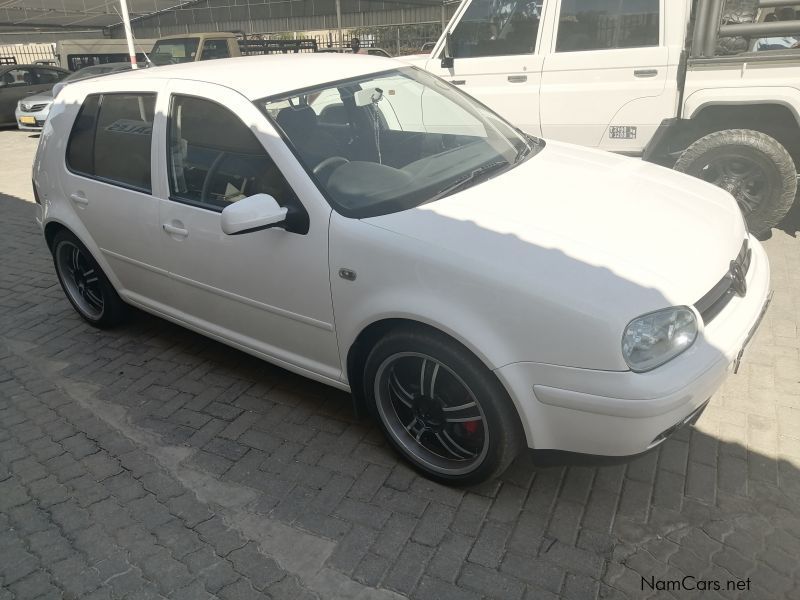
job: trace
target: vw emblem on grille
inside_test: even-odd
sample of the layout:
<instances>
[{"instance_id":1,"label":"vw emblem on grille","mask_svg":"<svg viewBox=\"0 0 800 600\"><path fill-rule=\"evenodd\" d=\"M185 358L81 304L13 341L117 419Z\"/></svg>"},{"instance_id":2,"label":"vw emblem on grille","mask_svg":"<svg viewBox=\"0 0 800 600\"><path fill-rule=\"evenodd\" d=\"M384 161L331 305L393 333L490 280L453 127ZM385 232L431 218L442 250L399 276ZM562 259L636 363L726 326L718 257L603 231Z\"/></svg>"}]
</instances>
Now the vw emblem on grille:
<instances>
[{"instance_id":1,"label":"vw emblem on grille","mask_svg":"<svg viewBox=\"0 0 800 600\"><path fill-rule=\"evenodd\" d=\"M736 261L731 261L729 275L731 282L731 288L738 296L745 297L747 290L747 286L745 274L742 265Z\"/></svg>"}]
</instances>

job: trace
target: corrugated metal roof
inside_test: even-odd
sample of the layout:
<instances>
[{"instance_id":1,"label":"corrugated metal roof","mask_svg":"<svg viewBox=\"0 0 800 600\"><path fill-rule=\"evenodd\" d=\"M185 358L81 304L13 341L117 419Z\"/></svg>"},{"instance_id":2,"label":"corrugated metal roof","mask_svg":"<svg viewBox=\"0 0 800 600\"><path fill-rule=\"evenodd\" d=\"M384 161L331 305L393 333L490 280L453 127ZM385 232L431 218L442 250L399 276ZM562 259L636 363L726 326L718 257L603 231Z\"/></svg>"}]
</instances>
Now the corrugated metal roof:
<instances>
[{"instance_id":1,"label":"corrugated metal roof","mask_svg":"<svg viewBox=\"0 0 800 600\"><path fill-rule=\"evenodd\" d=\"M0 0L0 25L6 25L34 27L61 27L100 28L121 23L118 0ZM128 0L128 6L131 18L149 15L183 4L178 0Z\"/></svg>"}]
</instances>

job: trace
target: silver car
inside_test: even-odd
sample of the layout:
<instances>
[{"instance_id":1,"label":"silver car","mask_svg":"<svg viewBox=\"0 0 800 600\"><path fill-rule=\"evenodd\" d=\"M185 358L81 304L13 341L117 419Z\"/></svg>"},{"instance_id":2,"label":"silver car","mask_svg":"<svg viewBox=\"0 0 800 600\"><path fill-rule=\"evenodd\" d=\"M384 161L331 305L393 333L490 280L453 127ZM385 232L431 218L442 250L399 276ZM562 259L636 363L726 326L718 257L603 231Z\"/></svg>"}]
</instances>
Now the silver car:
<instances>
[{"instance_id":1,"label":"silver car","mask_svg":"<svg viewBox=\"0 0 800 600\"><path fill-rule=\"evenodd\" d=\"M42 129L49 113L54 98L65 85L78 80L91 78L122 71L132 68L129 62L118 62L86 67L71 74L54 85L52 90L25 97L18 102L15 112L16 121L19 129L37 131Z\"/></svg>"}]
</instances>

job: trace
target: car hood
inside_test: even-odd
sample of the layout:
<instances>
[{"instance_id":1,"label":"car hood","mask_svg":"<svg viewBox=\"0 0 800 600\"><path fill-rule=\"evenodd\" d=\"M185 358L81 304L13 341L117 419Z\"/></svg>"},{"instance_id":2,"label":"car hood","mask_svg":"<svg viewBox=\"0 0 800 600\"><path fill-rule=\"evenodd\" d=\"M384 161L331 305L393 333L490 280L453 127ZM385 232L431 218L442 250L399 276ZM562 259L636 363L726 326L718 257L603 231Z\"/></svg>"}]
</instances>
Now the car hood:
<instances>
[{"instance_id":1,"label":"car hood","mask_svg":"<svg viewBox=\"0 0 800 600\"><path fill-rule=\"evenodd\" d=\"M53 96L51 92L44 92L32 95L23 97L19 102L27 104L33 104L51 102L53 101Z\"/></svg>"},{"instance_id":2,"label":"car hood","mask_svg":"<svg viewBox=\"0 0 800 600\"><path fill-rule=\"evenodd\" d=\"M694 304L728 272L730 261L736 257L747 234L738 206L731 195L705 182L642 161L561 143L548 142L544 149L515 168L461 192L411 210L365 219L369 224L412 238L436 251L458 256L460 263L500 285L513 279L521 290L535 290L544 297L568 303L582 311L597 312L598 304L605 306L607 318L620 322L665 306Z\"/></svg>"}]
</instances>

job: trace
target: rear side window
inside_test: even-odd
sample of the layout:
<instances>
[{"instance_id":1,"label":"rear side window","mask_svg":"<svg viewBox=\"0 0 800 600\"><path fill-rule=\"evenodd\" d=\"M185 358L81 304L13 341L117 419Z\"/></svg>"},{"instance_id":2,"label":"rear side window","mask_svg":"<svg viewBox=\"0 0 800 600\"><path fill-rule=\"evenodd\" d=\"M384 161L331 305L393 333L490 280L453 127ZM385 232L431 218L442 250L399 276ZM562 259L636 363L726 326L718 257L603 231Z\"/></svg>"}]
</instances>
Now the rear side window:
<instances>
[{"instance_id":1,"label":"rear side window","mask_svg":"<svg viewBox=\"0 0 800 600\"><path fill-rule=\"evenodd\" d=\"M562 0L557 39L557 52L569 52L659 46L659 0Z\"/></svg>"},{"instance_id":2,"label":"rear side window","mask_svg":"<svg viewBox=\"0 0 800 600\"><path fill-rule=\"evenodd\" d=\"M218 40L206 40L204 43L201 58L201 60L208 60L226 58L230 56L228 48L228 42L224 39L220 39Z\"/></svg>"},{"instance_id":3,"label":"rear side window","mask_svg":"<svg viewBox=\"0 0 800 600\"><path fill-rule=\"evenodd\" d=\"M75 173L151 193L151 147L155 94L116 94L91 95L86 98L73 126L67 146L67 166Z\"/></svg>"}]
</instances>

